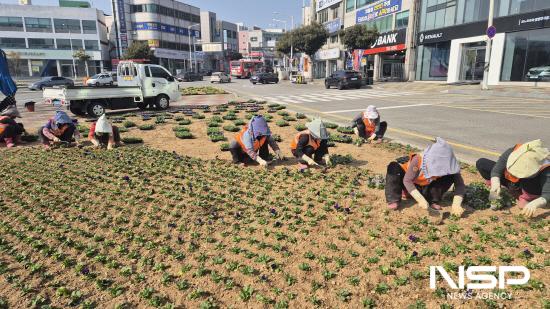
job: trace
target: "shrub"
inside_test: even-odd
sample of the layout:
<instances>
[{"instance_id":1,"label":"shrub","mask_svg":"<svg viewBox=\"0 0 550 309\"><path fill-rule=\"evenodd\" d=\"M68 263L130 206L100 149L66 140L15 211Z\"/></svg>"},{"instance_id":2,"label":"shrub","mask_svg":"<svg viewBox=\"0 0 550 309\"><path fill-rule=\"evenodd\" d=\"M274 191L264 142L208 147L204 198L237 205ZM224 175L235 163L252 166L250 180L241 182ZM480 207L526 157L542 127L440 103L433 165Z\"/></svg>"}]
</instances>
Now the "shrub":
<instances>
[{"instance_id":1,"label":"shrub","mask_svg":"<svg viewBox=\"0 0 550 309\"><path fill-rule=\"evenodd\" d=\"M89 127L82 125L78 124L80 125L77 125L77 130L84 136L88 135L89 131Z\"/></svg>"},{"instance_id":2,"label":"shrub","mask_svg":"<svg viewBox=\"0 0 550 309\"><path fill-rule=\"evenodd\" d=\"M143 143L143 139L138 137L124 137L120 140L126 144L136 144Z\"/></svg>"},{"instance_id":3,"label":"shrub","mask_svg":"<svg viewBox=\"0 0 550 309\"><path fill-rule=\"evenodd\" d=\"M120 133L124 133L129 131L127 128L123 127L118 127L119 134Z\"/></svg>"},{"instance_id":4,"label":"shrub","mask_svg":"<svg viewBox=\"0 0 550 309\"><path fill-rule=\"evenodd\" d=\"M155 125L153 124L144 124L137 127L141 130L151 130L155 129Z\"/></svg>"},{"instance_id":5,"label":"shrub","mask_svg":"<svg viewBox=\"0 0 550 309\"><path fill-rule=\"evenodd\" d=\"M225 121L221 118L223 117L217 116L212 116L210 119L211 122L223 123Z\"/></svg>"},{"instance_id":6,"label":"shrub","mask_svg":"<svg viewBox=\"0 0 550 309\"><path fill-rule=\"evenodd\" d=\"M218 122L209 122L207 125L207 127L212 128L216 128L220 126Z\"/></svg>"},{"instance_id":7,"label":"shrub","mask_svg":"<svg viewBox=\"0 0 550 309\"><path fill-rule=\"evenodd\" d=\"M329 141L340 143L342 143L351 144L353 141L352 137L345 135L330 134L329 139Z\"/></svg>"},{"instance_id":8,"label":"shrub","mask_svg":"<svg viewBox=\"0 0 550 309\"><path fill-rule=\"evenodd\" d=\"M25 142L34 142L38 140L39 138L39 136L38 135L30 134L25 134L21 136L21 140Z\"/></svg>"},{"instance_id":9,"label":"shrub","mask_svg":"<svg viewBox=\"0 0 550 309\"><path fill-rule=\"evenodd\" d=\"M228 114L221 117L225 120L236 120L237 118L237 116L233 114Z\"/></svg>"},{"instance_id":10,"label":"shrub","mask_svg":"<svg viewBox=\"0 0 550 309\"><path fill-rule=\"evenodd\" d=\"M222 128L226 131L232 132L236 132L240 131L240 128L236 126L232 125L227 125Z\"/></svg>"},{"instance_id":11,"label":"shrub","mask_svg":"<svg viewBox=\"0 0 550 309\"><path fill-rule=\"evenodd\" d=\"M128 128L134 127L137 125L133 122L128 120L126 121L125 121L122 123L123 127Z\"/></svg>"},{"instance_id":12,"label":"shrub","mask_svg":"<svg viewBox=\"0 0 550 309\"><path fill-rule=\"evenodd\" d=\"M178 125L188 125L192 123L190 119L183 118L179 120L176 117L177 122L178 120Z\"/></svg>"},{"instance_id":13,"label":"shrub","mask_svg":"<svg viewBox=\"0 0 550 309\"><path fill-rule=\"evenodd\" d=\"M296 121L296 118L295 118L291 116L285 116L284 115L283 120L290 122Z\"/></svg>"},{"instance_id":14,"label":"shrub","mask_svg":"<svg viewBox=\"0 0 550 309\"><path fill-rule=\"evenodd\" d=\"M182 139L192 139L193 137L192 133L188 131L176 131L175 134L176 137Z\"/></svg>"},{"instance_id":15,"label":"shrub","mask_svg":"<svg viewBox=\"0 0 550 309\"><path fill-rule=\"evenodd\" d=\"M272 103L267 105L269 108L275 108L280 106L280 105L275 103Z\"/></svg>"},{"instance_id":16,"label":"shrub","mask_svg":"<svg viewBox=\"0 0 550 309\"><path fill-rule=\"evenodd\" d=\"M324 123L326 128L330 129L334 129L338 128L338 125L333 123L326 122Z\"/></svg>"},{"instance_id":17,"label":"shrub","mask_svg":"<svg viewBox=\"0 0 550 309\"><path fill-rule=\"evenodd\" d=\"M222 132L217 132L219 133L215 133L208 136L210 136L210 140L213 142L226 141L227 139L223 134Z\"/></svg>"},{"instance_id":18,"label":"shrub","mask_svg":"<svg viewBox=\"0 0 550 309\"><path fill-rule=\"evenodd\" d=\"M338 165L338 164L342 165L346 165L352 163L353 159L353 157L349 154L345 155L333 154L334 155L330 155L330 161L332 165Z\"/></svg>"},{"instance_id":19,"label":"shrub","mask_svg":"<svg viewBox=\"0 0 550 309\"><path fill-rule=\"evenodd\" d=\"M339 126L337 129L338 132L345 134L353 134L354 132L353 128L346 126Z\"/></svg>"},{"instance_id":20,"label":"shrub","mask_svg":"<svg viewBox=\"0 0 550 309\"><path fill-rule=\"evenodd\" d=\"M306 117L306 115L302 113L296 113L295 117L298 119L305 119Z\"/></svg>"},{"instance_id":21,"label":"shrub","mask_svg":"<svg viewBox=\"0 0 550 309\"><path fill-rule=\"evenodd\" d=\"M284 127L289 126L289 123L287 121L283 120L278 120L276 123L276 125L280 127Z\"/></svg>"},{"instance_id":22,"label":"shrub","mask_svg":"<svg viewBox=\"0 0 550 309\"><path fill-rule=\"evenodd\" d=\"M276 142L282 142L282 140L281 136L277 134L273 134L272 137Z\"/></svg>"},{"instance_id":23,"label":"shrub","mask_svg":"<svg viewBox=\"0 0 550 309\"><path fill-rule=\"evenodd\" d=\"M234 121L234 125L239 126L245 125L246 123L246 121L242 119L237 119Z\"/></svg>"},{"instance_id":24,"label":"shrub","mask_svg":"<svg viewBox=\"0 0 550 309\"><path fill-rule=\"evenodd\" d=\"M308 128L304 125L306 124L297 124L293 127L298 131L303 131L307 129Z\"/></svg>"},{"instance_id":25,"label":"shrub","mask_svg":"<svg viewBox=\"0 0 550 309\"><path fill-rule=\"evenodd\" d=\"M192 115L192 118L197 119L205 119L205 115L197 113L196 113Z\"/></svg>"},{"instance_id":26,"label":"shrub","mask_svg":"<svg viewBox=\"0 0 550 309\"><path fill-rule=\"evenodd\" d=\"M284 111L280 110L282 111L277 112L277 114L284 117L284 116L288 116L289 114L288 112Z\"/></svg>"},{"instance_id":27,"label":"shrub","mask_svg":"<svg viewBox=\"0 0 550 309\"><path fill-rule=\"evenodd\" d=\"M230 147L230 144L228 143L224 143L220 145L220 147L221 151L229 151Z\"/></svg>"},{"instance_id":28,"label":"shrub","mask_svg":"<svg viewBox=\"0 0 550 309\"><path fill-rule=\"evenodd\" d=\"M190 130L190 128L185 126L177 126L172 129L175 132L189 132Z\"/></svg>"},{"instance_id":29,"label":"shrub","mask_svg":"<svg viewBox=\"0 0 550 309\"><path fill-rule=\"evenodd\" d=\"M162 124L166 122L165 118L166 119L164 116L157 116L155 122L157 124Z\"/></svg>"}]
</instances>

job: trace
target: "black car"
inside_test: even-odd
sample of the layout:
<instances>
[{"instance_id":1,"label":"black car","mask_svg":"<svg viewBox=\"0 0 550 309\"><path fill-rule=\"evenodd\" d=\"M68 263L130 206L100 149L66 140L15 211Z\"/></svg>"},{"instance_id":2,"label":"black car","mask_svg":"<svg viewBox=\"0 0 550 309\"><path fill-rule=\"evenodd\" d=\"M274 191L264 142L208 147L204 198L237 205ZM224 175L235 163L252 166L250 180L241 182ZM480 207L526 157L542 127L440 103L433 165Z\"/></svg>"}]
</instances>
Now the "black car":
<instances>
[{"instance_id":1,"label":"black car","mask_svg":"<svg viewBox=\"0 0 550 309\"><path fill-rule=\"evenodd\" d=\"M278 83L279 81L278 75L274 73L257 73L250 78L250 82L254 84L260 83L263 84L274 83Z\"/></svg>"},{"instance_id":2,"label":"black car","mask_svg":"<svg viewBox=\"0 0 550 309\"><path fill-rule=\"evenodd\" d=\"M203 75L193 72L184 72L186 73L181 73L176 76L176 78L178 81L187 82L198 81L202 81L203 79Z\"/></svg>"},{"instance_id":3,"label":"black car","mask_svg":"<svg viewBox=\"0 0 550 309\"><path fill-rule=\"evenodd\" d=\"M362 78L360 73L356 71L346 70L339 70L341 71L336 71L332 74L329 77L325 78L325 88L328 89L333 86L337 87L340 90L347 88L353 88L360 89L362 85Z\"/></svg>"},{"instance_id":4,"label":"black car","mask_svg":"<svg viewBox=\"0 0 550 309\"><path fill-rule=\"evenodd\" d=\"M44 88L48 87L61 86L70 87L74 86L74 81L68 78L55 76L51 76L49 77L45 77L38 81L33 83L29 84L28 88L31 90L41 90Z\"/></svg>"}]
</instances>

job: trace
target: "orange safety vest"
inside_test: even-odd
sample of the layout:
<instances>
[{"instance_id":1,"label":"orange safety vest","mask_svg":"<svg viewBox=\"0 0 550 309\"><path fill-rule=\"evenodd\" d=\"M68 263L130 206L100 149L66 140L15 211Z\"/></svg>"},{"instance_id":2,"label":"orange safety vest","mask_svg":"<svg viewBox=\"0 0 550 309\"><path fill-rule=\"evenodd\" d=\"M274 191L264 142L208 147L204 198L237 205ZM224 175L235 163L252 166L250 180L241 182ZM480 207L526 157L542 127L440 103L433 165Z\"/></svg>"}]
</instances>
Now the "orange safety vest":
<instances>
[{"instance_id":1,"label":"orange safety vest","mask_svg":"<svg viewBox=\"0 0 550 309\"><path fill-rule=\"evenodd\" d=\"M300 138L302 134L307 134L309 139L308 141L308 145L312 147L313 147L314 150L317 150L320 146L321 141L316 139L312 137L309 130L305 130L300 132L299 132L291 142L290 146L292 150L296 150Z\"/></svg>"},{"instance_id":2,"label":"orange safety vest","mask_svg":"<svg viewBox=\"0 0 550 309\"><path fill-rule=\"evenodd\" d=\"M436 177L426 178L422 171L422 155L418 154L409 154L409 159L406 163L400 164L401 168L406 172L408 171L410 163L415 156L418 156L418 163L416 168L418 169L419 173L418 177L414 180L414 183L422 187L427 186L432 182L440 177Z\"/></svg>"},{"instance_id":3,"label":"orange safety vest","mask_svg":"<svg viewBox=\"0 0 550 309\"><path fill-rule=\"evenodd\" d=\"M505 169L504 175L505 179L513 183L518 183L520 180L520 178L518 178L512 175L508 170L509 169ZM550 167L550 164L544 164L539 170L539 172L549 167ZM516 144L513 151L514 151L520 148L523 144Z\"/></svg>"},{"instance_id":4,"label":"orange safety vest","mask_svg":"<svg viewBox=\"0 0 550 309\"><path fill-rule=\"evenodd\" d=\"M0 136L3 133L8 126L9 125L0 123ZM0 121L6 119L10 117L7 116L0 116Z\"/></svg>"},{"instance_id":5,"label":"orange safety vest","mask_svg":"<svg viewBox=\"0 0 550 309\"><path fill-rule=\"evenodd\" d=\"M246 152L247 148L243 142L242 138L244 134L248 129L248 126L244 126L242 130L236 135L236 140L243 150ZM254 142L253 147L253 151L258 151L264 144L267 140L267 136L262 136L259 140L255 139Z\"/></svg>"},{"instance_id":6,"label":"orange safety vest","mask_svg":"<svg viewBox=\"0 0 550 309\"><path fill-rule=\"evenodd\" d=\"M374 133L375 133L376 125L373 121L372 123L363 113L363 121L365 128L365 132L367 136L368 137Z\"/></svg>"}]
</instances>

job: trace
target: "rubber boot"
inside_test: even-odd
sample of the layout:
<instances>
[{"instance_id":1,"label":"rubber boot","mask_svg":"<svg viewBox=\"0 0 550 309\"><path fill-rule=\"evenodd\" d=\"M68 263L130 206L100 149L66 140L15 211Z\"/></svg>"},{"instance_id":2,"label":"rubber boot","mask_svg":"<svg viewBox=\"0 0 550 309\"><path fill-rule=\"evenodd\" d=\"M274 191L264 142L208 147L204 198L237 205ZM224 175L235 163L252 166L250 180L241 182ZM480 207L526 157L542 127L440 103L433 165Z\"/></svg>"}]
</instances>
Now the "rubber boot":
<instances>
[{"instance_id":1,"label":"rubber boot","mask_svg":"<svg viewBox=\"0 0 550 309\"><path fill-rule=\"evenodd\" d=\"M388 209L393 210L397 210L399 207L399 202L394 202L392 203L388 203Z\"/></svg>"},{"instance_id":2,"label":"rubber boot","mask_svg":"<svg viewBox=\"0 0 550 309\"><path fill-rule=\"evenodd\" d=\"M7 148L11 148L15 147L14 139L12 138L6 138L8 137L4 138L4 140L6 144Z\"/></svg>"},{"instance_id":3,"label":"rubber boot","mask_svg":"<svg viewBox=\"0 0 550 309\"><path fill-rule=\"evenodd\" d=\"M531 194L522 189L521 194L518 198L518 200L517 204L520 209L523 209L527 204L541 196L537 195Z\"/></svg>"}]
</instances>

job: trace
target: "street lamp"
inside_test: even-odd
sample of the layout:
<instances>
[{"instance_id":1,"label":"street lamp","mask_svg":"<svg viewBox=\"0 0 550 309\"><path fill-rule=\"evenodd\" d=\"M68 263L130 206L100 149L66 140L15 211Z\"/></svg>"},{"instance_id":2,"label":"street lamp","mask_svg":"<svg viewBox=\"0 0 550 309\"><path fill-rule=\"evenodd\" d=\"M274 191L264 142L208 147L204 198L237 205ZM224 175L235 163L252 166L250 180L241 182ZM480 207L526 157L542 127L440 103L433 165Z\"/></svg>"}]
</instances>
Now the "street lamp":
<instances>
[{"instance_id":1,"label":"street lamp","mask_svg":"<svg viewBox=\"0 0 550 309\"><path fill-rule=\"evenodd\" d=\"M485 57L484 70L484 74L482 84L482 90L488 90L488 85L489 71L490 61L492 49L492 38L488 36L487 38L486 49ZM489 10L488 23L488 29L493 26L494 10L495 2L494 0L490 0Z\"/></svg>"},{"instance_id":2,"label":"street lamp","mask_svg":"<svg viewBox=\"0 0 550 309\"><path fill-rule=\"evenodd\" d=\"M76 81L77 78L76 67L74 56L74 54L72 40L71 30L68 24L62 23L63 28L64 27L67 27L69 32L69 37L71 53L72 64L73 72L73 77Z\"/></svg>"},{"instance_id":3,"label":"street lamp","mask_svg":"<svg viewBox=\"0 0 550 309\"><path fill-rule=\"evenodd\" d=\"M293 53L293 44L292 35L290 35L290 41L291 47L290 45L291 53L290 57L291 62L290 66L292 71ZM285 20L273 19L273 21L277 22L284 23L285 27L285 31L287 31L287 21ZM292 15L291 18L291 32L294 28L294 19ZM279 14L276 12L274 12L274 14Z\"/></svg>"},{"instance_id":4,"label":"street lamp","mask_svg":"<svg viewBox=\"0 0 550 309\"><path fill-rule=\"evenodd\" d=\"M191 28L201 25L198 23L196 24L195 24L188 26L188 37L189 55L189 63L191 67L191 71L195 72L194 71L192 60L191 47ZM194 37L193 38L194 40Z\"/></svg>"}]
</instances>

